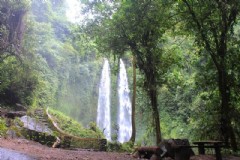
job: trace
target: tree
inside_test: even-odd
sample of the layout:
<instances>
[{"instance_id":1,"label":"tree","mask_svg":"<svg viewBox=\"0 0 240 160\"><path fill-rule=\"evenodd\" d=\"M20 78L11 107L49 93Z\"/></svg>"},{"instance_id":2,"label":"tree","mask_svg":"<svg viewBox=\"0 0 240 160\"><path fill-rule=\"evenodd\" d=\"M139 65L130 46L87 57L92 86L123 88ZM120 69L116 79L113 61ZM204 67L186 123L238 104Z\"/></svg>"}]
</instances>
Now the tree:
<instances>
[{"instance_id":1,"label":"tree","mask_svg":"<svg viewBox=\"0 0 240 160\"><path fill-rule=\"evenodd\" d=\"M15 103L30 104L31 102L30 98L33 94L32 90L34 90L36 86L36 77L32 73L29 68L28 64L23 62L23 55L21 51L22 47L23 34L25 30L24 18L30 4L30 1L26 0L15 2L17 1L8 0L10 1L1 1L0 4L0 73L1 71L0 80L1 84L0 91L0 100L2 103L6 103L11 105L15 105Z\"/></svg>"},{"instance_id":2,"label":"tree","mask_svg":"<svg viewBox=\"0 0 240 160\"><path fill-rule=\"evenodd\" d=\"M161 61L162 47L161 49L162 42L161 38L165 31L167 27L166 21L168 18L168 8L166 4L159 0L147 1L132 0L128 1L116 2L119 7L113 11L113 14L102 19L93 21L94 22L88 25L88 30L94 37L98 46L99 50L103 52L108 51L112 51L116 55L121 56L127 51L131 51L132 55L136 58L136 65L144 76L144 87L150 101L152 111L153 125L155 129L156 137L156 144L160 143L161 139L160 121L157 98L158 92L158 88L161 84L160 78L162 74L163 70L159 70L163 62Z\"/></svg>"},{"instance_id":3,"label":"tree","mask_svg":"<svg viewBox=\"0 0 240 160\"><path fill-rule=\"evenodd\" d=\"M132 133L131 140L134 144L136 136L136 124L135 120L136 106L136 59L134 55L133 57L133 61L132 59L133 67L132 65L133 69L133 87L132 102Z\"/></svg>"},{"instance_id":4,"label":"tree","mask_svg":"<svg viewBox=\"0 0 240 160\"><path fill-rule=\"evenodd\" d=\"M26 0L20 2L8 1L1 1L0 4L0 35L1 33L0 40L0 55L2 59L6 58L10 55L19 56L21 45L22 37L23 39L24 25L23 20L26 13L30 4L30 2Z\"/></svg>"},{"instance_id":5,"label":"tree","mask_svg":"<svg viewBox=\"0 0 240 160\"><path fill-rule=\"evenodd\" d=\"M232 124L232 119L231 115L234 111L234 107L231 103L231 77L229 65L234 58L230 57L233 55L229 49L232 42L233 28L239 15L240 7L240 2L237 0L227 1L223 0L209 1L201 1L183 0L179 3L179 7L181 14L182 19L184 19L186 23L186 29L190 31L195 35L197 43L200 48L204 48L206 54L202 53L202 56L210 56L213 64L214 64L217 74L217 80L220 99L220 103L219 110L220 117L219 121L221 126L220 127L220 132L223 138L227 143L230 139L231 147L236 151L237 147L235 133Z\"/></svg>"}]
</instances>

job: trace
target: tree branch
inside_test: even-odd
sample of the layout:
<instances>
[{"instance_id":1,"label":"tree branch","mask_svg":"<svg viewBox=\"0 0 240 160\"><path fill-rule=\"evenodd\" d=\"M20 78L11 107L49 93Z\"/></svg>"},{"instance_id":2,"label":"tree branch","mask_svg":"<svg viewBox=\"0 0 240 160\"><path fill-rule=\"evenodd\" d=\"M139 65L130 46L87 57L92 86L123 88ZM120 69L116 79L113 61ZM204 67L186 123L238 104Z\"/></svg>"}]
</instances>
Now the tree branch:
<instances>
[{"instance_id":1,"label":"tree branch","mask_svg":"<svg viewBox=\"0 0 240 160\"><path fill-rule=\"evenodd\" d=\"M183 1L186 5L190 14L191 15L194 22L196 23L198 31L199 31L200 35L201 36L206 48L208 51L217 69L220 70L219 62L217 60L217 55L215 54L210 46L210 43L208 39L207 38L206 33L205 35L204 30L196 15L196 14L190 5L187 0L183 0Z\"/></svg>"}]
</instances>

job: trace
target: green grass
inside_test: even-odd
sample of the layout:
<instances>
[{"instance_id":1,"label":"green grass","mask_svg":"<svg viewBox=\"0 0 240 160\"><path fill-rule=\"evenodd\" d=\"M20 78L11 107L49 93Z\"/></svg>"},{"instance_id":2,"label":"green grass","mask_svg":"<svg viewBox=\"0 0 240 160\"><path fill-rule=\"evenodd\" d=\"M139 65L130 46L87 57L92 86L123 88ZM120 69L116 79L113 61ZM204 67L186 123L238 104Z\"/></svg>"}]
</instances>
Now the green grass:
<instances>
[{"instance_id":1,"label":"green grass","mask_svg":"<svg viewBox=\"0 0 240 160\"><path fill-rule=\"evenodd\" d=\"M0 119L0 137L1 137L5 136L8 128L6 126L5 120L1 118Z\"/></svg>"},{"instance_id":2,"label":"green grass","mask_svg":"<svg viewBox=\"0 0 240 160\"><path fill-rule=\"evenodd\" d=\"M103 135L99 129L97 128L95 123L91 122L88 129L83 127L80 123L67 116L60 112L56 110L50 109L49 107L49 113L54 117L54 121L57 122L59 128L63 130L66 133L75 136L83 138L104 138Z\"/></svg>"}]
</instances>

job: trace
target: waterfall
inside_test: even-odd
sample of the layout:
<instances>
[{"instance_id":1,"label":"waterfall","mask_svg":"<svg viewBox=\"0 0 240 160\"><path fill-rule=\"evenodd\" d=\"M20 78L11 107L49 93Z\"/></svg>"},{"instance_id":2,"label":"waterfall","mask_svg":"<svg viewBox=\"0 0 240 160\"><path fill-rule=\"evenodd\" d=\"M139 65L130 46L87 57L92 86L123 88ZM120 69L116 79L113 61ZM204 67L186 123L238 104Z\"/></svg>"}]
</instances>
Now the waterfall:
<instances>
[{"instance_id":1,"label":"waterfall","mask_svg":"<svg viewBox=\"0 0 240 160\"><path fill-rule=\"evenodd\" d=\"M129 141L131 137L132 131L132 119L131 121L132 111L131 102L129 96L130 91L128 85L127 73L126 72L125 66L122 60L120 58L120 67L118 83L118 96L119 100L118 117L118 125L119 129L118 134L118 141L121 143Z\"/></svg>"},{"instance_id":2,"label":"waterfall","mask_svg":"<svg viewBox=\"0 0 240 160\"><path fill-rule=\"evenodd\" d=\"M107 59L105 59L101 75L101 77L99 89L98 108L97 113L97 125L103 132L107 140L111 140L111 128L110 104L110 70L109 63Z\"/></svg>"}]
</instances>

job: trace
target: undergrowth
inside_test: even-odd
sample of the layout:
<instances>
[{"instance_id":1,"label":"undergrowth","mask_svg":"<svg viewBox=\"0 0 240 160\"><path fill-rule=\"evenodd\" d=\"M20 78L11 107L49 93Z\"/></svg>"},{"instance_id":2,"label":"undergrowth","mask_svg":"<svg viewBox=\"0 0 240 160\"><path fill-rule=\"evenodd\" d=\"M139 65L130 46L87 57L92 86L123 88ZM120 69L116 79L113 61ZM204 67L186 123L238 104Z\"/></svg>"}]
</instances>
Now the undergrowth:
<instances>
[{"instance_id":1,"label":"undergrowth","mask_svg":"<svg viewBox=\"0 0 240 160\"><path fill-rule=\"evenodd\" d=\"M56 110L50 109L49 108L49 113L54 117L54 121L58 124L58 127L62 129L65 132L71 135L84 138L104 138L104 137L100 130L99 130L94 122L91 122L88 129L84 128L80 123L74 120L62 113Z\"/></svg>"},{"instance_id":2,"label":"undergrowth","mask_svg":"<svg viewBox=\"0 0 240 160\"><path fill-rule=\"evenodd\" d=\"M6 123L4 119L0 118L0 137L1 137L5 136L8 128L6 127Z\"/></svg>"},{"instance_id":3,"label":"undergrowth","mask_svg":"<svg viewBox=\"0 0 240 160\"><path fill-rule=\"evenodd\" d=\"M133 150L133 143L131 142L127 142L122 144L116 141L112 142L109 142L107 146L108 151L113 152L111 151L122 152L132 152Z\"/></svg>"}]
</instances>

